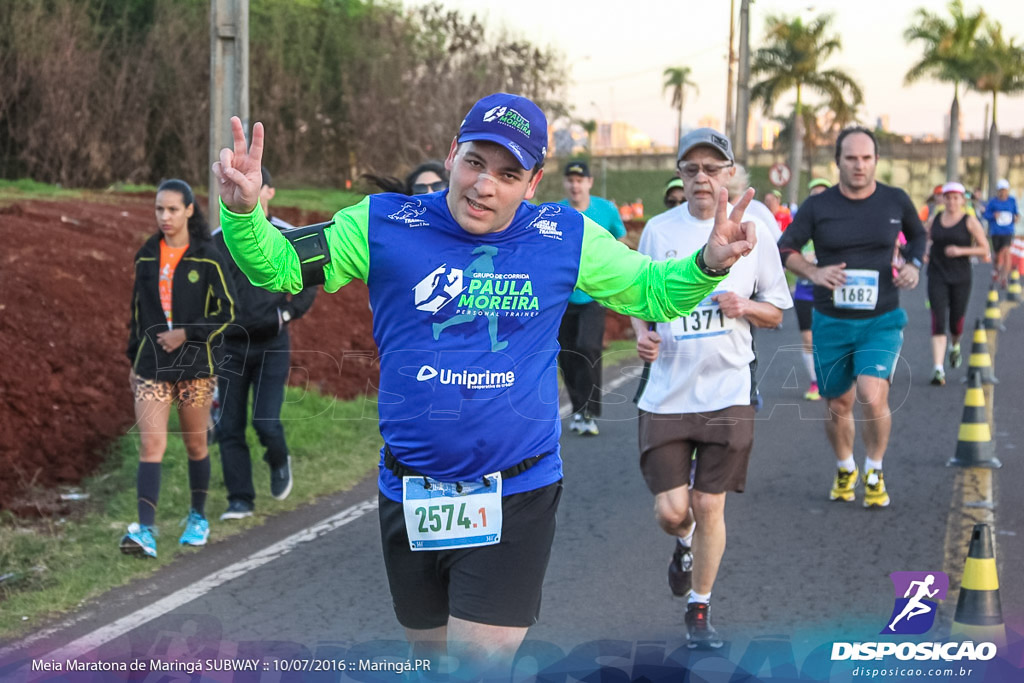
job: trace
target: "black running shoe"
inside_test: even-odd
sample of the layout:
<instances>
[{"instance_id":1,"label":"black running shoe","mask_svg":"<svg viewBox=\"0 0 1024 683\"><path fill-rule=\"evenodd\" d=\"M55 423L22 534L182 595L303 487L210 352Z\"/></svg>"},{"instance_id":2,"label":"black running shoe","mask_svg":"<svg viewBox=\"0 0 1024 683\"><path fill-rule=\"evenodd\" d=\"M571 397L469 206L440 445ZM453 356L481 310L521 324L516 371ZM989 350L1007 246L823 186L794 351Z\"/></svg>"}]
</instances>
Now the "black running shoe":
<instances>
[{"instance_id":1,"label":"black running shoe","mask_svg":"<svg viewBox=\"0 0 1024 683\"><path fill-rule=\"evenodd\" d=\"M689 547L676 542L674 551L668 569L668 582L673 595L680 597L686 596L691 591L692 575L692 566L693 562L692 553Z\"/></svg>"},{"instance_id":2,"label":"black running shoe","mask_svg":"<svg viewBox=\"0 0 1024 683\"><path fill-rule=\"evenodd\" d=\"M723 646L723 641L717 631L710 623L710 609L708 603L693 602L689 604L685 617L685 622L687 629L687 646L691 649L717 649Z\"/></svg>"},{"instance_id":3,"label":"black running shoe","mask_svg":"<svg viewBox=\"0 0 1024 683\"><path fill-rule=\"evenodd\" d=\"M287 498L292 488L292 477L290 465L290 456L287 456L283 465L279 467L271 467L270 476L270 488L272 497L278 500L283 500Z\"/></svg>"},{"instance_id":4,"label":"black running shoe","mask_svg":"<svg viewBox=\"0 0 1024 683\"><path fill-rule=\"evenodd\" d=\"M231 500L227 509L220 517L221 521L247 518L252 516L254 508L253 504L242 500Z\"/></svg>"}]
</instances>

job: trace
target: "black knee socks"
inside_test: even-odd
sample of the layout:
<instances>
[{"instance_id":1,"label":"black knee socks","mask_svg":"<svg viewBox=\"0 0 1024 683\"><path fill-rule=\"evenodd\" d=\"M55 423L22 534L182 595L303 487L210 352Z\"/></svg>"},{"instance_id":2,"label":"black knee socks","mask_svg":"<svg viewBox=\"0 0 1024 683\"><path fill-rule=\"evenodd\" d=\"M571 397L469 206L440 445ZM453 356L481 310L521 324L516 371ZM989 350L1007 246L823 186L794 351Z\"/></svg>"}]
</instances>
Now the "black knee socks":
<instances>
[{"instance_id":1,"label":"black knee socks","mask_svg":"<svg viewBox=\"0 0 1024 683\"><path fill-rule=\"evenodd\" d=\"M144 526L153 526L155 521L155 512L159 496L161 476L161 462L140 462L137 474L137 506L139 523Z\"/></svg>"},{"instance_id":2,"label":"black knee socks","mask_svg":"<svg viewBox=\"0 0 1024 683\"><path fill-rule=\"evenodd\" d=\"M191 507L197 512L205 517L205 505L210 477L210 460L208 456L200 460L193 460L189 459L188 464L189 479L191 494Z\"/></svg>"}]
</instances>

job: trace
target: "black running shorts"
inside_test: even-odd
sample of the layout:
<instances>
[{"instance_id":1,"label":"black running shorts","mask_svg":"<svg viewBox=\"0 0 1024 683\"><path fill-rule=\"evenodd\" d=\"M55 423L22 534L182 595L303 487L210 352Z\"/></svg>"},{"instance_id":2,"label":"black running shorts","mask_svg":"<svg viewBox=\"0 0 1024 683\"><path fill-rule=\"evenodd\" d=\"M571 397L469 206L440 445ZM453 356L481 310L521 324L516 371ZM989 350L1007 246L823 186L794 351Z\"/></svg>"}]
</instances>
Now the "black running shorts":
<instances>
[{"instance_id":1,"label":"black running shorts","mask_svg":"<svg viewBox=\"0 0 1024 683\"><path fill-rule=\"evenodd\" d=\"M990 235L992 250L997 253L1010 247L1013 241L1013 234L1007 235Z\"/></svg>"},{"instance_id":2,"label":"black running shorts","mask_svg":"<svg viewBox=\"0 0 1024 683\"><path fill-rule=\"evenodd\" d=\"M549 559L556 523L556 514L562 490L561 481L535 490L502 497L503 528L501 541L494 545L452 550L411 551L401 504L379 494L379 517L384 559L397 619L403 627L422 630L446 626L449 616L481 624L510 627L529 627L536 623L539 616L542 585Z\"/></svg>"},{"instance_id":3,"label":"black running shorts","mask_svg":"<svg viewBox=\"0 0 1024 683\"><path fill-rule=\"evenodd\" d=\"M807 300L794 299L794 308L796 312L798 323L798 327L799 331L810 331L812 327L812 323L813 301Z\"/></svg>"}]
</instances>

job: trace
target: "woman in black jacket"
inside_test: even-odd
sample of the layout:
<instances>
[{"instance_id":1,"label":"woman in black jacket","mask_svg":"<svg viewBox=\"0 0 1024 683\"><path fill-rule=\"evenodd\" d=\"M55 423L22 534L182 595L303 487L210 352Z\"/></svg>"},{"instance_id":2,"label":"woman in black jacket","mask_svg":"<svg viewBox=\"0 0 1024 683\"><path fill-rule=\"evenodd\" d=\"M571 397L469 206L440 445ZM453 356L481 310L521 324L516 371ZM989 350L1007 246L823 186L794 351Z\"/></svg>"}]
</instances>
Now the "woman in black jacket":
<instances>
[{"instance_id":1,"label":"woman in black jacket","mask_svg":"<svg viewBox=\"0 0 1024 683\"><path fill-rule=\"evenodd\" d=\"M130 524L119 546L123 553L156 558L154 521L160 486L161 464L167 443L167 427L172 403L177 405L183 441L187 452L191 505L180 544L204 546L210 530L204 512L210 469L207 447L207 428L216 381L213 352L234 316L234 301L230 292L222 255L211 240L209 227L201 213L188 183L174 179L162 182L156 193L155 212L158 230L136 254L129 343L126 353L133 366L129 377L134 394L136 423L140 434L140 461L137 480L139 522Z\"/></svg>"}]
</instances>

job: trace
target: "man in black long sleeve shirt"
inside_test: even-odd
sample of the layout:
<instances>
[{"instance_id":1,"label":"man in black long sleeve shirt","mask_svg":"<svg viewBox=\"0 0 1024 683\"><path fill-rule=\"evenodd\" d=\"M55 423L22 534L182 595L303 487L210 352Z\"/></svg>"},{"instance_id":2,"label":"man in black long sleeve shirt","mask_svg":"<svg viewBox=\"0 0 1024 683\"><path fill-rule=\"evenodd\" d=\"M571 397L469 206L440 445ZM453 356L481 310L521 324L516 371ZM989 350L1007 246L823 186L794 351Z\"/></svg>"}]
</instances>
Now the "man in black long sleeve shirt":
<instances>
[{"instance_id":1,"label":"man in black long sleeve shirt","mask_svg":"<svg viewBox=\"0 0 1024 683\"><path fill-rule=\"evenodd\" d=\"M224 335L224 359L219 368L220 418L216 427L229 506L220 519L238 519L251 516L254 508L255 493L252 478L251 458L246 439L247 413L250 389L253 395L252 424L266 452L263 457L270 469L270 493L275 499L284 500L292 488L291 461L280 416L285 386L290 370L290 350L289 323L305 314L312 305L318 289L312 286L294 296L257 287L251 284L229 255L227 260L238 309L237 321ZM294 226L269 214L269 202L275 194L270 173L264 167L260 201L264 213L275 227L286 229ZM219 229L214 238L224 254L229 254Z\"/></svg>"},{"instance_id":2,"label":"man in black long sleeve shirt","mask_svg":"<svg viewBox=\"0 0 1024 683\"><path fill-rule=\"evenodd\" d=\"M902 344L902 331L908 317L899 306L898 288L913 288L918 284L927 236L911 201L904 191L876 182L877 144L872 132L860 127L843 130L836 143L836 161L841 176L838 185L807 199L778 243L783 262L790 271L814 282L814 312L812 326L816 369L821 395L826 398L829 411L826 432L836 456L838 468L830 494L831 500L853 501L859 473L853 458L855 432L853 409L855 399L864 406L865 419L862 437L866 447L864 507L886 507L890 502L882 474L882 463L892 426L888 400L890 384ZM905 264L894 274L892 263L894 248L901 231L907 239ZM817 264L810 264L799 252L806 242L813 239Z\"/></svg>"}]
</instances>

